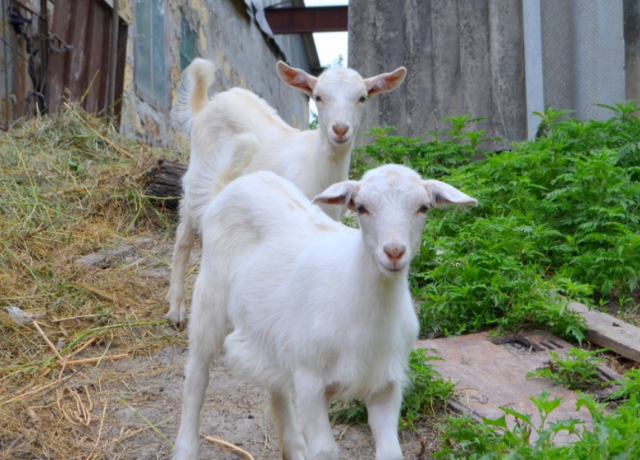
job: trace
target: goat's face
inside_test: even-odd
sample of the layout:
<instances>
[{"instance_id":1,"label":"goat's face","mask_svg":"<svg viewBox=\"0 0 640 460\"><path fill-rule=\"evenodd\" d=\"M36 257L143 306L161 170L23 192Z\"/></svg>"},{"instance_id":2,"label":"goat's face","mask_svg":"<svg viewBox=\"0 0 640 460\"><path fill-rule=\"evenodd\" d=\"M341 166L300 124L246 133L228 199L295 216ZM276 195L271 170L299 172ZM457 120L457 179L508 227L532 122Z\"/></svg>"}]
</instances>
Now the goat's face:
<instances>
[{"instance_id":1,"label":"goat's face","mask_svg":"<svg viewBox=\"0 0 640 460\"><path fill-rule=\"evenodd\" d=\"M351 142L360 126L366 101L375 94L395 89L403 82L406 74L406 69L402 67L391 73L382 74L375 77L364 79L354 70L342 68L332 68L325 71L318 77L312 76L300 69L291 68L282 62L278 62L277 68L280 78L291 86L304 92L314 99L318 110L318 127L333 147L347 145L351 146Z\"/></svg>"},{"instance_id":2,"label":"goat's face","mask_svg":"<svg viewBox=\"0 0 640 460\"><path fill-rule=\"evenodd\" d=\"M397 165L386 165L366 173L361 181L348 181L335 184L313 200L330 204L347 204L350 209L358 214L364 243L368 251L374 258L383 273L392 274L404 271L419 251L424 225L428 210L436 207L453 204L460 205L477 205L477 201L453 187L440 181L424 180L414 171L406 167Z\"/></svg>"}]
</instances>

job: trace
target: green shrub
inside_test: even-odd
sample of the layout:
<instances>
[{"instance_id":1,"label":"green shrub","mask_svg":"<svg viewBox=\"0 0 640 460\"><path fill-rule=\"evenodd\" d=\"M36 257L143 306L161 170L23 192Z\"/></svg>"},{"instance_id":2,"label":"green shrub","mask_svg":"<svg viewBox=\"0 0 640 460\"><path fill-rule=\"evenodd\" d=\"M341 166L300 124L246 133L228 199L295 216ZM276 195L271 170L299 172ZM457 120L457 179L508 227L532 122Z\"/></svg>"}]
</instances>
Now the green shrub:
<instances>
[{"instance_id":1,"label":"green shrub","mask_svg":"<svg viewBox=\"0 0 640 460\"><path fill-rule=\"evenodd\" d=\"M532 397L531 400L537 408L542 421L540 425L533 424L531 416L506 407L500 408L506 413L497 419L485 419L482 425L467 417L450 417L439 428L443 431L441 449L435 454L435 458L450 460L628 460L640 458L640 399L637 391L631 392L625 391L630 388L638 390L640 373L631 374L622 393L628 399L613 411L606 411L605 405L596 402L591 396L581 395L577 402L576 411L585 406L592 418L592 429L582 429L583 422L576 419L558 420L550 423L547 418L562 402L560 398L552 399L546 391L539 397ZM574 435L575 441L564 445L555 445L554 438L560 433ZM516 423L510 428L506 422L510 417Z\"/></svg>"},{"instance_id":2,"label":"green shrub","mask_svg":"<svg viewBox=\"0 0 640 460\"><path fill-rule=\"evenodd\" d=\"M448 119L454 127L446 133L429 133L428 139L410 139L391 135L391 128L371 130L375 142L356 152L354 176L366 164L369 168L380 163L403 163L416 169L425 177L441 178L479 200L478 208L461 211L433 211L426 225L421 252L414 262L411 277L412 294L422 303L420 318L423 335L454 335L485 330L496 326L503 330L517 330L534 327L543 328L561 336L578 341L584 340L582 320L565 306L568 298L590 304L623 303L637 293L640 268L640 149L640 120L635 117L635 102L610 107L615 115L608 121L580 121L563 118L566 113L549 109L542 115L545 135L534 141L514 143L513 150L495 153L477 149L485 140L483 131L469 131L468 124L475 120L468 116Z\"/></svg>"}]
</instances>

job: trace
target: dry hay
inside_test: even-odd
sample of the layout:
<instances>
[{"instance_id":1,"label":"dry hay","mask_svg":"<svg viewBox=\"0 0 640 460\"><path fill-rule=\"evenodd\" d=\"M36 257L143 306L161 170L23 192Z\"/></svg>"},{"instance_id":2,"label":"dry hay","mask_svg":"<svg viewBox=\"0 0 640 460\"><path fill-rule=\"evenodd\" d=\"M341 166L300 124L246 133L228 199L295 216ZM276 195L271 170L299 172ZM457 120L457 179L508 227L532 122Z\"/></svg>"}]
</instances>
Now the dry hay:
<instances>
[{"instance_id":1,"label":"dry hay","mask_svg":"<svg viewBox=\"0 0 640 460\"><path fill-rule=\"evenodd\" d=\"M0 137L0 458L23 459L33 458L70 459L121 458L117 442L132 434L126 430L106 437L107 407L132 405L134 401L113 390L122 375L110 369L114 360L125 357L144 357L168 343L183 343L183 335L169 334L164 320L166 277L148 278L139 276L141 261L151 261L161 268L167 266L167 259L158 260L150 245L170 244L174 218L158 211L142 194L145 171L162 153L121 136L103 120L97 119L71 106L58 116L29 120L20 128ZM134 246L128 256L112 262L104 269L77 264L79 257L101 250L118 247L124 243ZM164 157L180 160L177 152L162 152Z\"/></svg>"}]
</instances>

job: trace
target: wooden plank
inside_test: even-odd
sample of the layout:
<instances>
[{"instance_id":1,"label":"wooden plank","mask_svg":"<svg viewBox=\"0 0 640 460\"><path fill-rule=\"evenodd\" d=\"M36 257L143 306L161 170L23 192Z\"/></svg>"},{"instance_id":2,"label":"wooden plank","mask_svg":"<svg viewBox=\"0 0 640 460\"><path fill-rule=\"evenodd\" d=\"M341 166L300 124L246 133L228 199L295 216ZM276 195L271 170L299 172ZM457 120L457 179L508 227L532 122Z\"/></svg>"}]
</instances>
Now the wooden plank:
<instances>
[{"instance_id":1,"label":"wooden plank","mask_svg":"<svg viewBox=\"0 0 640 460\"><path fill-rule=\"evenodd\" d=\"M516 342L526 345L517 351L501 344L496 344L488 332L448 338L419 341L413 347L436 350L426 354L443 359L428 362L445 378L456 384L456 401L449 406L457 412L469 414L477 420L483 417L495 419L505 414L499 407L507 407L532 415L531 420L537 427L541 422L539 414L530 397L540 395L544 389L549 392L553 398L563 397L563 404L552 413L547 422L573 418L582 419L585 429L590 429L592 420L591 415L585 407L576 412L576 403L579 397L577 393L555 384L547 379L526 379L526 373L545 366L550 357L549 350L562 355L571 348L570 344L548 333L540 331L529 331L514 337ZM576 440L576 436L561 431L553 441L558 444L565 444ZM515 424L513 417L507 417L507 423L512 429ZM533 432L532 441L537 437ZM539 342L547 343L547 348Z\"/></svg>"},{"instance_id":2,"label":"wooden plank","mask_svg":"<svg viewBox=\"0 0 640 460\"><path fill-rule=\"evenodd\" d=\"M348 6L328 6L324 7L298 8L294 7L266 8L264 11L270 28L275 35L282 34L296 34L322 32L335 32L348 30Z\"/></svg>"},{"instance_id":3,"label":"wooden plank","mask_svg":"<svg viewBox=\"0 0 640 460\"><path fill-rule=\"evenodd\" d=\"M70 52L50 52L49 56L48 65L47 99L48 103L48 112L52 114L57 113L61 107L63 94L65 85L65 77L68 59L70 59ZM67 41L69 31L71 27L71 12L73 0L57 0L55 4L51 32L56 35Z\"/></svg>"},{"instance_id":4,"label":"wooden plank","mask_svg":"<svg viewBox=\"0 0 640 460\"><path fill-rule=\"evenodd\" d=\"M108 43L108 36L104 37L104 11L102 7L92 0L88 21L90 25L88 28L86 49L90 50L87 57L87 84L92 84L88 91L83 107L89 112L94 113L100 108L99 104L100 94L100 85L103 75L106 71L104 64L109 62L105 61L103 41Z\"/></svg>"},{"instance_id":5,"label":"wooden plank","mask_svg":"<svg viewBox=\"0 0 640 460\"><path fill-rule=\"evenodd\" d=\"M88 21L90 10L90 6L93 2L87 0L74 3L73 20L73 27L71 27L69 44L74 47L71 53L71 61L69 65L69 70L68 77L65 82L65 86L69 89L70 95L72 99L77 99L81 97L86 89L89 82L87 67L88 53L87 43Z\"/></svg>"},{"instance_id":6,"label":"wooden plank","mask_svg":"<svg viewBox=\"0 0 640 460\"><path fill-rule=\"evenodd\" d=\"M126 62L126 58L128 34L128 25L124 20L120 19L120 28L118 36L118 54L116 76L116 85L114 99L115 103L114 114L118 124L120 120L120 116L122 109L122 101L124 86L124 81Z\"/></svg>"},{"instance_id":7,"label":"wooden plank","mask_svg":"<svg viewBox=\"0 0 640 460\"><path fill-rule=\"evenodd\" d=\"M586 306L579 303L573 302L568 305L570 309L579 313L584 317L587 327L587 339L592 342L598 345L609 349L633 361L640 362L640 328L639 328L606 313L595 310L591 310Z\"/></svg>"}]
</instances>

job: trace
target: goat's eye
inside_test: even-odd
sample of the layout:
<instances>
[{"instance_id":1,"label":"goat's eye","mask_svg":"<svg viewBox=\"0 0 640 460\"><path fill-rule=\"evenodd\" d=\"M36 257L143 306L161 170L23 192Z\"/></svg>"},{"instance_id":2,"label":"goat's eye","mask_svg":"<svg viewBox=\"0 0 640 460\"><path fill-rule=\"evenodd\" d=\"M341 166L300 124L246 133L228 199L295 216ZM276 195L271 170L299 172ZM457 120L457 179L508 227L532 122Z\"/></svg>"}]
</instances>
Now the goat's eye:
<instances>
[{"instance_id":1,"label":"goat's eye","mask_svg":"<svg viewBox=\"0 0 640 460\"><path fill-rule=\"evenodd\" d=\"M367 209L361 204L357 204L359 205L356 205L356 210L358 213L359 214L363 214L368 213Z\"/></svg>"},{"instance_id":2,"label":"goat's eye","mask_svg":"<svg viewBox=\"0 0 640 460\"><path fill-rule=\"evenodd\" d=\"M429 210L429 206L427 204L423 204L418 210L417 213L425 213Z\"/></svg>"},{"instance_id":3,"label":"goat's eye","mask_svg":"<svg viewBox=\"0 0 640 460\"><path fill-rule=\"evenodd\" d=\"M361 103L367 102L365 101L367 100L365 96L362 96L359 100L360 104Z\"/></svg>"},{"instance_id":4,"label":"goat's eye","mask_svg":"<svg viewBox=\"0 0 640 460\"><path fill-rule=\"evenodd\" d=\"M320 96L315 96L314 99L317 102L322 102L322 100Z\"/></svg>"}]
</instances>

